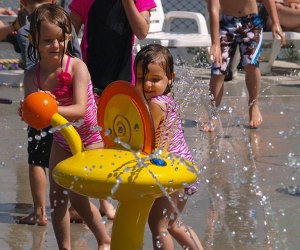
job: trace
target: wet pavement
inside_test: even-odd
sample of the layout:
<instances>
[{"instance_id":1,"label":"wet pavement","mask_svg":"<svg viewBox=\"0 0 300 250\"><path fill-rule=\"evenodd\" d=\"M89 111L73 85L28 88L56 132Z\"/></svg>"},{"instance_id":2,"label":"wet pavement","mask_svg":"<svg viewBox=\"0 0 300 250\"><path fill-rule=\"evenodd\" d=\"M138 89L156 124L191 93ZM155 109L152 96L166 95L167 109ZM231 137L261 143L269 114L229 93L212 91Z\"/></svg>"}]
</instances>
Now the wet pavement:
<instances>
[{"instance_id":1,"label":"wet pavement","mask_svg":"<svg viewBox=\"0 0 300 250\"><path fill-rule=\"evenodd\" d=\"M185 135L190 148L200 169L201 186L199 192L190 198L184 218L185 223L191 225L197 233L206 249L222 250L233 249L243 250L278 249L299 250L300 238L300 196L289 186L300 186L300 80L299 71L288 68L275 68L271 76L263 76L260 102L264 123L259 129L251 130L247 128L248 120L247 95L244 80L244 76L241 72L234 81L225 83L225 92L220 113L221 126L215 133L205 133L200 131L200 122L207 120L207 99L198 86L208 83L209 71L202 69L190 69L190 73L199 79L200 85L187 84L182 95L182 107L184 107ZM56 243L51 223L49 203L47 200L48 226L44 227L21 225L15 223L16 219L32 211L32 202L29 184L26 145L26 126L17 115L18 102L23 97L23 89L0 86L0 98L10 98L14 102L8 105L0 104L0 249L57 249ZM71 224L73 249L96 249L96 241L87 227L81 224ZM144 250L152 249L149 229L146 226ZM107 226L110 231L113 223L107 222ZM190 100L186 101L183 96Z\"/></svg>"}]
</instances>

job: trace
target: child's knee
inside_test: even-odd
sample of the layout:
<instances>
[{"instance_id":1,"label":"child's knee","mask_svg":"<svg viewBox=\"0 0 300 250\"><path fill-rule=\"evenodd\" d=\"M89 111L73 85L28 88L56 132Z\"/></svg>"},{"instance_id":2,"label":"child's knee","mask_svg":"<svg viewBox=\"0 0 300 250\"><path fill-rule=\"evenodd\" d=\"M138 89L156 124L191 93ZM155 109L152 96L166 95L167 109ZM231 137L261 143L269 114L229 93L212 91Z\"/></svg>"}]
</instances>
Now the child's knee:
<instances>
[{"instance_id":1,"label":"child's knee","mask_svg":"<svg viewBox=\"0 0 300 250\"><path fill-rule=\"evenodd\" d=\"M261 72L259 70L259 68L257 64L248 64L243 66L246 73L253 73L257 71Z\"/></svg>"},{"instance_id":2,"label":"child's knee","mask_svg":"<svg viewBox=\"0 0 300 250\"><path fill-rule=\"evenodd\" d=\"M148 224L150 229L153 235L154 234L158 235L161 234L163 232L167 231L169 227L168 226L168 220L165 220L161 221L163 220L158 221L148 218Z\"/></svg>"},{"instance_id":3,"label":"child's knee","mask_svg":"<svg viewBox=\"0 0 300 250\"><path fill-rule=\"evenodd\" d=\"M174 232L180 228L183 224L181 220L180 219L176 219L176 220L171 221L168 226L168 230L172 235L172 232Z\"/></svg>"}]
</instances>

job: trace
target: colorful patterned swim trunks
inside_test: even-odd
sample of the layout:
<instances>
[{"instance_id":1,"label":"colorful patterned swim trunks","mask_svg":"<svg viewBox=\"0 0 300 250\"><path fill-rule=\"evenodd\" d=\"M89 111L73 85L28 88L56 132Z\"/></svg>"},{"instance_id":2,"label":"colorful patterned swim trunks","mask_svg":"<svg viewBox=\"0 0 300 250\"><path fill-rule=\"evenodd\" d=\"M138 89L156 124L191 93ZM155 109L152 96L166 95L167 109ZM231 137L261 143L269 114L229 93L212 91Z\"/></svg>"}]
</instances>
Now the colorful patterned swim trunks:
<instances>
[{"instance_id":1,"label":"colorful patterned swim trunks","mask_svg":"<svg viewBox=\"0 0 300 250\"><path fill-rule=\"evenodd\" d=\"M258 14L251 14L244 17L237 17L221 15L220 18L220 40L222 55L222 65L217 65L213 62L211 73L213 75L225 75L228 69L228 67L238 45L241 55L241 61L243 66L250 64L258 66L258 59L260 54L262 42L263 23L261 19Z\"/></svg>"}]
</instances>

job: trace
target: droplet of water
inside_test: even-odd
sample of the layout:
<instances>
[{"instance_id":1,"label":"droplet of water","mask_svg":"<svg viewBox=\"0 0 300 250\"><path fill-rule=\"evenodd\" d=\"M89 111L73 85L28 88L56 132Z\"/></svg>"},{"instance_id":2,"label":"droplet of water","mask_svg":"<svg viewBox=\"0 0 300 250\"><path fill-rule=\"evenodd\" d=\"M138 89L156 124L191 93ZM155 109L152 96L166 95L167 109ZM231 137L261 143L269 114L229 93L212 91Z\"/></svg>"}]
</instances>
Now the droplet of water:
<instances>
[{"instance_id":1,"label":"droplet of water","mask_svg":"<svg viewBox=\"0 0 300 250\"><path fill-rule=\"evenodd\" d=\"M98 132L102 131L102 127L100 126L91 126L90 130L93 131L100 131Z\"/></svg>"},{"instance_id":2,"label":"droplet of water","mask_svg":"<svg viewBox=\"0 0 300 250\"><path fill-rule=\"evenodd\" d=\"M122 180L121 176L120 178L119 176L116 181L116 183L111 190L111 193L112 195L115 194L118 189L120 184L121 184Z\"/></svg>"},{"instance_id":3,"label":"droplet of water","mask_svg":"<svg viewBox=\"0 0 300 250\"><path fill-rule=\"evenodd\" d=\"M121 143L121 139L118 137L117 136L114 140L115 143L120 144Z\"/></svg>"},{"instance_id":4,"label":"droplet of water","mask_svg":"<svg viewBox=\"0 0 300 250\"><path fill-rule=\"evenodd\" d=\"M111 129L107 129L104 134L105 136L109 136L112 132Z\"/></svg>"},{"instance_id":5,"label":"droplet of water","mask_svg":"<svg viewBox=\"0 0 300 250\"><path fill-rule=\"evenodd\" d=\"M76 122L70 123L75 127L79 127L83 125L84 121L84 119L81 119Z\"/></svg>"},{"instance_id":6,"label":"droplet of water","mask_svg":"<svg viewBox=\"0 0 300 250\"><path fill-rule=\"evenodd\" d=\"M106 216L102 216L101 221L100 222L105 225L106 223L107 225L108 219Z\"/></svg>"},{"instance_id":7,"label":"droplet of water","mask_svg":"<svg viewBox=\"0 0 300 250\"><path fill-rule=\"evenodd\" d=\"M40 135L42 136L40 137L46 137L47 136L47 132L43 131L42 131Z\"/></svg>"},{"instance_id":8,"label":"droplet of water","mask_svg":"<svg viewBox=\"0 0 300 250\"><path fill-rule=\"evenodd\" d=\"M174 220L175 219L175 215L176 214L172 213L170 215L170 220Z\"/></svg>"},{"instance_id":9,"label":"droplet of water","mask_svg":"<svg viewBox=\"0 0 300 250\"><path fill-rule=\"evenodd\" d=\"M158 240L157 242L156 240L156 245L158 248L162 248L163 244L163 243Z\"/></svg>"},{"instance_id":10,"label":"droplet of water","mask_svg":"<svg viewBox=\"0 0 300 250\"><path fill-rule=\"evenodd\" d=\"M35 135L35 138L37 141L41 140L41 136L39 135Z\"/></svg>"},{"instance_id":11,"label":"droplet of water","mask_svg":"<svg viewBox=\"0 0 300 250\"><path fill-rule=\"evenodd\" d=\"M168 231L164 231L163 233L162 231L162 236L165 237L169 236L168 235Z\"/></svg>"}]
</instances>

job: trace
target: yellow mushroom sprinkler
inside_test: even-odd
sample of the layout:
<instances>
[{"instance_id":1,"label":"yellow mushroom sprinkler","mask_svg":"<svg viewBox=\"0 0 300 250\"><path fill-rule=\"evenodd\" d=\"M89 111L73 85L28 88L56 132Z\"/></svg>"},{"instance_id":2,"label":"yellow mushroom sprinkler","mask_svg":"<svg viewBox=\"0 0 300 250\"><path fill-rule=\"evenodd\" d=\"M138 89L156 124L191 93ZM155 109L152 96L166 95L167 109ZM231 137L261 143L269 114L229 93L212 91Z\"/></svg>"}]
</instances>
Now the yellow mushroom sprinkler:
<instances>
[{"instance_id":1,"label":"yellow mushroom sprinkler","mask_svg":"<svg viewBox=\"0 0 300 250\"><path fill-rule=\"evenodd\" d=\"M68 142L73 156L57 164L53 171L53 178L61 186L83 195L100 199L111 197L119 202L115 218L113 224L111 249L116 250L122 249L127 250L141 249L143 245L144 231L150 209L155 199L166 194L182 188L187 184L192 184L197 178L197 171L191 162L170 155L166 152L154 151L154 134L152 121L146 101L135 88L125 81L116 81L108 86L102 94L99 102L98 121L106 148L83 151L81 139L74 127L64 118L58 114L55 100L49 94L38 92L30 95L24 100L23 111L23 118L30 126L40 129L49 125L53 127L60 126L60 131Z\"/></svg>"}]
</instances>

